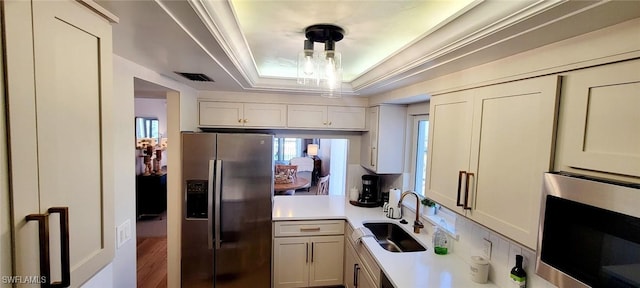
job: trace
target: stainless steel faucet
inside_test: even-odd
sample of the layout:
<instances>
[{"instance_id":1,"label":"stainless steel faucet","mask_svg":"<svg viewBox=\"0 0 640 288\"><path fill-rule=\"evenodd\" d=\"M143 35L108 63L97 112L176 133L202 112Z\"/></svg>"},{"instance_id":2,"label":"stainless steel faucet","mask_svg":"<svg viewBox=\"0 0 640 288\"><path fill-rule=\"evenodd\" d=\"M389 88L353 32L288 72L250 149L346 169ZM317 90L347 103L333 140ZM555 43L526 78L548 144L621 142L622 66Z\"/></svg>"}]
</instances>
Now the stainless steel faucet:
<instances>
[{"instance_id":1,"label":"stainless steel faucet","mask_svg":"<svg viewBox=\"0 0 640 288\"><path fill-rule=\"evenodd\" d=\"M403 198L407 195L413 194L415 196L416 200L416 213L415 211L416 217L413 227L414 227L414 233L420 233L420 229L424 227L423 223L419 220L420 214L419 210L420 204L420 198L416 192L412 191L409 190L402 193L400 199L398 203L398 206L401 210Z\"/></svg>"}]
</instances>

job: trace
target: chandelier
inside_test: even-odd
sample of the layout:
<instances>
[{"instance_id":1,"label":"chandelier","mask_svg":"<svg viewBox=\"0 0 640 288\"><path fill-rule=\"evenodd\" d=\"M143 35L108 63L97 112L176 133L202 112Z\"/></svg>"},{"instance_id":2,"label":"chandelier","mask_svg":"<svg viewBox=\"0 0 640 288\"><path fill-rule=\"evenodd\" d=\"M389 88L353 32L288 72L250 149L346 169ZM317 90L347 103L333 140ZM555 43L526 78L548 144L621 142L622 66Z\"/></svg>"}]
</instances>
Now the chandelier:
<instances>
[{"instance_id":1,"label":"chandelier","mask_svg":"<svg viewBox=\"0 0 640 288\"><path fill-rule=\"evenodd\" d=\"M343 39L344 34L344 30L337 26L329 24L318 24L307 27L305 30L304 50L298 54L298 68L297 79L299 84L315 88L319 88L322 92L321 96L332 98L341 98L342 75L341 54L335 51L335 43ZM314 42L324 43L325 47L324 52L314 52Z\"/></svg>"}]
</instances>

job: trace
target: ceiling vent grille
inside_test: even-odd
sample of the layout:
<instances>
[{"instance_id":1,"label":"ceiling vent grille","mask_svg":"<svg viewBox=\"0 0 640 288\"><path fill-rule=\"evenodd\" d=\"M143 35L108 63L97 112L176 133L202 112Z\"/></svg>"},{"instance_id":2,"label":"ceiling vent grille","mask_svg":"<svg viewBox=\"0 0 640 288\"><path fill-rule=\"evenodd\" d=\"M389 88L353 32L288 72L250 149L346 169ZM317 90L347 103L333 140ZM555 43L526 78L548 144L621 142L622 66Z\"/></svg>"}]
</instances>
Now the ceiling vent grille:
<instances>
[{"instance_id":1,"label":"ceiling vent grille","mask_svg":"<svg viewBox=\"0 0 640 288\"><path fill-rule=\"evenodd\" d=\"M205 82L215 82L215 81L206 75L201 73L193 73L179 72L175 71L173 72L184 77L192 81Z\"/></svg>"}]
</instances>

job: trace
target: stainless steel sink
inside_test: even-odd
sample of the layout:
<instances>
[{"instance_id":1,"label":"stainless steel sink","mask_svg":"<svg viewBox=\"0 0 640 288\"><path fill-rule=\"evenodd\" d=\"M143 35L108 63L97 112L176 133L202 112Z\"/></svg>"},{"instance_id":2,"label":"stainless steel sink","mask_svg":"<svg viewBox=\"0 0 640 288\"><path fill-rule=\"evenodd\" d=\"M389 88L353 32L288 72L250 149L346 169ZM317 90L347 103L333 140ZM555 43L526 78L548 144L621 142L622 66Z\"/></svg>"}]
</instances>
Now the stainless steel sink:
<instances>
[{"instance_id":1,"label":"stainless steel sink","mask_svg":"<svg viewBox=\"0 0 640 288\"><path fill-rule=\"evenodd\" d=\"M408 233L398 225L393 223L364 223L363 225L373 233L379 245L386 250L393 252L413 252L426 251L426 248L423 246Z\"/></svg>"}]
</instances>

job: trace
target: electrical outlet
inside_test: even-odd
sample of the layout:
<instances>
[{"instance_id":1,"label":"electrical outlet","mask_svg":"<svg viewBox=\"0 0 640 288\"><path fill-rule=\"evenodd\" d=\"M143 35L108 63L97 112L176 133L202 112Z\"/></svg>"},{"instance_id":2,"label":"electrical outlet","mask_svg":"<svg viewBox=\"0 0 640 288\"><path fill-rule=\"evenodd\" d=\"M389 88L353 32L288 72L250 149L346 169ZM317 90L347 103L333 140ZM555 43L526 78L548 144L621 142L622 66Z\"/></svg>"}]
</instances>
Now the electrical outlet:
<instances>
[{"instance_id":1,"label":"electrical outlet","mask_svg":"<svg viewBox=\"0 0 640 288\"><path fill-rule=\"evenodd\" d=\"M516 244L512 243L511 242L509 253L509 262L508 267L514 267L515 265L515 259L516 255L522 255L522 248Z\"/></svg>"},{"instance_id":2,"label":"electrical outlet","mask_svg":"<svg viewBox=\"0 0 640 288\"><path fill-rule=\"evenodd\" d=\"M125 243L129 240L131 239L131 223L129 219L127 219L127 220L118 226L116 230L116 236L117 248L119 248Z\"/></svg>"},{"instance_id":3,"label":"electrical outlet","mask_svg":"<svg viewBox=\"0 0 640 288\"><path fill-rule=\"evenodd\" d=\"M483 251L483 257L488 260L492 259L491 258L492 248L492 243L490 240L486 239L484 239L483 248L482 253Z\"/></svg>"}]
</instances>

